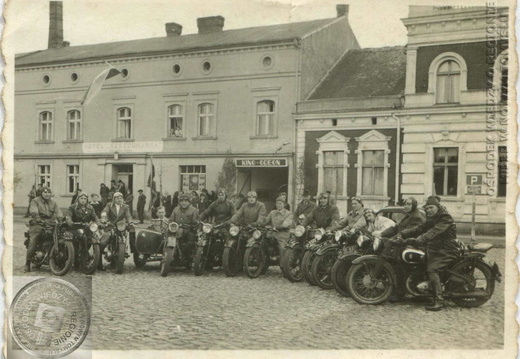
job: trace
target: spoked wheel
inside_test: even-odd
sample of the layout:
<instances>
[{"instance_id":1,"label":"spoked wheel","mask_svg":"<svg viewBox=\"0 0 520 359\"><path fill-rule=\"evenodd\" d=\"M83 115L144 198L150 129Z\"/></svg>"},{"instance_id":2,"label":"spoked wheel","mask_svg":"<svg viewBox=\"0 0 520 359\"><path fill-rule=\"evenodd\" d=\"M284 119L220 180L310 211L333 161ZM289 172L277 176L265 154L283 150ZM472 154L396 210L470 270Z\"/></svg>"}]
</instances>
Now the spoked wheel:
<instances>
[{"instance_id":1,"label":"spoked wheel","mask_svg":"<svg viewBox=\"0 0 520 359\"><path fill-rule=\"evenodd\" d=\"M352 263L352 259L347 257L348 258L343 258L336 261L333 266L331 272L331 277L332 283L337 292L343 296L349 297L350 295L347 289L347 284L346 280L348 271L350 268Z\"/></svg>"},{"instance_id":2,"label":"spoked wheel","mask_svg":"<svg viewBox=\"0 0 520 359\"><path fill-rule=\"evenodd\" d=\"M371 274L377 262L370 262L366 261L364 262L352 265L347 275L347 288L353 299L360 304L380 304L386 301L392 293L394 287L392 277L388 269L384 265L375 279Z\"/></svg>"},{"instance_id":3,"label":"spoked wheel","mask_svg":"<svg viewBox=\"0 0 520 359\"><path fill-rule=\"evenodd\" d=\"M254 245L253 247L247 248L244 257L244 265L246 273L249 278L256 278L263 272L265 265L265 257L262 250L259 245Z\"/></svg>"},{"instance_id":4,"label":"spoked wheel","mask_svg":"<svg viewBox=\"0 0 520 359\"><path fill-rule=\"evenodd\" d=\"M160 269L160 275L164 277L168 275L173 259L174 252L174 248L168 247L166 247L164 251L163 258L161 262Z\"/></svg>"},{"instance_id":5,"label":"spoked wheel","mask_svg":"<svg viewBox=\"0 0 520 359\"><path fill-rule=\"evenodd\" d=\"M141 254L137 253L133 253L133 259L135 266L139 268L142 267L146 264L149 257L149 255Z\"/></svg>"},{"instance_id":6,"label":"spoked wheel","mask_svg":"<svg viewBox=\"0 0 520 359\"><path fill-rule=\"evenodd\" d=\"M456 274L451 275L446 284L446 289L451 292L457 295L451 298L454 303L462 307L479 307L488 301L491 297L494 291L495 283L495 278L490 268L485 264L481 262L467 261L462 261L454 266L450 271ZM461 296L465 291L472 294L466 297Z\"/></svg>"},{"instance_id":7,"label":"spoked wheel","mask_svg":"<svg viewBox=\"0 0 520 359\"><path fill-rule=\"evenodd\" d=\"M317 285L316 281L315 280L312 275L311 269L312 263L316 255L316 251L307 250L303 256L302 265L303 278L311 285Z\"/></svg>"},{"instance_id":8,"label":"spoked wheel","mask_svg":"<svg viewBox=\"0 0 520 359\"><path fill-rule=\"evenodd\" d=\"M73 244L69 241L60 241L51 248L49 264L51 270L53 274L58 276L62 276L69 272L72 267L74 260L74 248Z\"/></svg>"},{"instance_id":9,"label":"spoked wheel","mask_svg":"<svg viewBox=\"0 0 520 359\"><path fill-rule=\"evenodd\" d=\"M231 247L225 247L223 253L222 264L224 272L226 276L231 277L236 276L240 269L239 266L237 253L235 248Z\"/></svg>"},{"instance_id":10,"label":"spoked wheel","mask_svg":"<svg viewBox=\"0 0 520 359\"><path fill-rule=\"evenodd\" d=\"M88 248L84 248L83 267L83 272L88 275L93 274L96 270L100 260L101 260L100 248L98 243L92 245Z\"/></svg>"},{"instance_id":11,"label":"spoked wheel","mask_svg":"<svg viewBox=\"0 0 520 359\"><path fill-rule=\"evenodd\" d=\"M283 266L285 275L288 280L292 282L298 282L302 280L304 275L302 263L304 254L304 250L302 246L296 246L293 248L287 248L284 255L282 266Z\"/></svg>"},{"instance_id":12,"label":"spoked wheel","mask_svg":"<svg viewBox=\"0 0 520 359\"><path fill-rule=\"evenodd\" d=\"M337 250L330 250L325 253L321 255L317 255L311 266L311 271L313 276L316 281L317 285L323 289L332 289L333 287L331 276L331 271L334 264L337 258L338 253Z\"/></svg>"},{"instance_id":13,"label":"spoked wheel","mask_svg":"<svg viewBox=\"0 0 520 359\"><path fill-rule=\"evenodd\" d=\"M205 247L198 247L194 258L194 274L197 276L201 276L206 268L207 260L207 253L203 253L205 252Z\"/></svg>"}]
</instances>

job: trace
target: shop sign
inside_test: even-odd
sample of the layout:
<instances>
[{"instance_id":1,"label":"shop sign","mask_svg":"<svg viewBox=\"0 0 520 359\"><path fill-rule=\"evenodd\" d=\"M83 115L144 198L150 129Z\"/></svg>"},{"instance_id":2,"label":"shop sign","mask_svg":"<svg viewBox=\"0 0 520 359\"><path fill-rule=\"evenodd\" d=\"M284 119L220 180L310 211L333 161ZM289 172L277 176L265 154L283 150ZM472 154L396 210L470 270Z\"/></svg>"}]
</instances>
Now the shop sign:
<instances>
[{"instance_id":1,"label":"shop sign","mask_svg":"<svg viewBox=\"0 0 520 359\"><path fill-rule=\"evenodd\" d=\"M283 158L262 158L258 159L236 159L236 167L287 167L287 159Z\"/></svg>"},{"instance_id":2,"label":"shop sign","mask_svg":"<svg viewBox=\"0 0 520 359\"><path fill-rule=\"evenodd\" d=\"M123 141L119 142L115 142L86 142L82 144L83 153L100 153L109 152L109 153L117 151L121 153L132 153L155 152L163 152L163 141L139 141L129 142Z\"/></svg>"},{"instance_id":3,"label":"shop sign","mask_svg":"<svg viewBox=\"0 0 520 359\"><path fill-rule=\"evenodd\" d=\"M477 195L478 194L482 194L482 186L478 185L468 185L467 188L467 194L473 194Z\"/></svg>"}]
</instances>

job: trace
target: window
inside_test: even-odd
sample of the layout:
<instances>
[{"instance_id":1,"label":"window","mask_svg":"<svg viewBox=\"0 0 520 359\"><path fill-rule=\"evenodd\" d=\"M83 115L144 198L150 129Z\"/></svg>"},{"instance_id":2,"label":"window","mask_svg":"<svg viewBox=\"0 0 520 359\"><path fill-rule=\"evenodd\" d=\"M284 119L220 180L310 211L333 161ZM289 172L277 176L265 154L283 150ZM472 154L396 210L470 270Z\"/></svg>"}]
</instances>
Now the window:
<instances>
[{"instance_id":1,"label":"window","mask_svg":"<svg viewBox=\"0 0 520 359\"><path fill-rule=\"evenodd\" d=\"M117 138L124 139L128 139L132 138L131 124L132 125L131 109L127 107L117 109Z\"/></svg>"},{"instance_id":2,"label":"window","mask_svg":"<svg viewBox=\"0 0 520 359\"><path fill-rule=\"evenodd\" d=\"M198 106L198 131L197 136L210 136L211 132L212 124L214 120L214 105L210 103L203 103Z\"/></svg>"},{"instance_id":3,"label":"window","mask_svg":"<svg viewBox=\"0 0 520 359\"><path fill-rule=\"evenodd\" d=\"M206 188L206 166L202 165L188 165L184 166L180 166L180 185L181 183L180 190L186 193L192 191L199 191Z\"/></svg>"},{"instance_id":4,"label":"window","mask_svg":"<svg viewBox=\"0 0 520 359\"><path fill-rule=\"evenodd\" d=\"M362 166L362 195L383 195L384 181L384 150L364 150L362 156L363 161Z\"/></svg>"},{"instance_id":5,"label":"window","mask_svg":"<svg viewBox=\"0 0 520 359\"><path fill-rule=\"evenodd\" d=\"M456 196L458 188L458 148L434 148L434 163L433 168L434 172L433 177L433 185L436 195L447 196Z\"/></svg>"},{"instance_id":6,"label":"window","mask_svg":"<svg viewBox=\"0 0 520 359\"><path fill-rule=\"evenodd\" d=\"M344 151L324 151L323 154L324 190L328 190L331 191L332 195L343 195L344 171Z\"/></svg>"},{"instance_id":7,"label":"window","mask_svg":"<svg viewBox=\"0 0 520 359\"><path fill-rule=\"evenodd\" d=\"M168 137L183 137L183 122L182 105L172 105L168 107Z\"/></svg>"},{"instance_id":8,"label":"window","mask_svg":"<svg viewBox=\"0 0 520 359\"><path fill-rule=\"evenodd\" d=\"M41 141L52 141L52 113L48 111L47 111L39 113L39 118L40 128L39 139Z\"/></svg>"},{"instance_id":9,"label":"window","mask_svg":"<svg viewBox=\"0 0 520 359\"><path fill-rule=\"evenodd\" d=\"M79 189L79 165L67 165L67 193L69 194L73 194L78 187Z\"/></svg>"},{"instance_id":10,"label":"window","mask_svg":"<svg viewBox=\"0 0 520 359\"><path fill-rule=\"evenodd\" d=\"M455 103L459 102L460 86L461 76L461 71L460 67L458 63L452 60L448 60L443 62L439 67L437 73L437 85L436 92L437 100L436 102L440 104L447 103Z\"/></svg>"},{"instance_id":11,"label":"window","mask_svg":"<svg viewBox=\"0 0 520 359\"><path fill-rule=\"evenodd\" d=\"M507 188L507 146L498 146L498 153L499 157L498 168L499 173L498 174L499 178L498 180L497 197L505 197Z\"/></svg>"},{"instance_id":12,"label":"window","mask_svg":"<svg viewBox=\"0 0 520 359\"><path fill-rule=\"evenodd\" d=\"M68 140L80 140L81 138L81 115L80 111L76 110L72 110L67 113L67 118L68 128L67 132Z\"/></svg>"},{"instance_id":13,"label":"window","mask_svg":"<svg viewBox=\"0 0 520 359\"><path fill-rule=\"evenodd\" d=\"M270 135L274 134L274 126L275 106L275 102L270 100L265 100L257 103L257 132L256 130L257 135Z\"/></svg>"},{"instance_id":14,"label":"window","mask_svg":"<svg viewBox=\"0 0 520 359\"><path fill-rule=\"evenodd\" d=\"M51 174L50 165L38 165L38 184L42 184L44 186L51 188Z\"/></svg>"}]
</instances>

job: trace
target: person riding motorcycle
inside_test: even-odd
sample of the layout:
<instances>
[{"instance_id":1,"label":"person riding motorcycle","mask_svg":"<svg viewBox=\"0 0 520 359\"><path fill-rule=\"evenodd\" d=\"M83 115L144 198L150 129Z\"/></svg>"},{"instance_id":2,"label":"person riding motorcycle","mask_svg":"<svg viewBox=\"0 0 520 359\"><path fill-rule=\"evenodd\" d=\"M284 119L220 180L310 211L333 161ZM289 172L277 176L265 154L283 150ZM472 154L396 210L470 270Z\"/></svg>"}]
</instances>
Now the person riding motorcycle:
<instances>
[{"instance_id":1,"label":"person riding motorcycle","mask_svg":"<svg viewBox=\"0 0 520 359\"><path fill-rule=\"evenodd\" d=\"M182 194L179 198L179 204L172 212L170 218L170 222L175 222L182 226L182 224L191 226L197 223L199 217L199 213L197 208L193 207L190 202L190 196L187 194ZM183 246L182 244L180 248L183 253L190 254L194 251L196 244L196 233L195 229L181 228L179 231L180 238L183 238L185 241Z\"/></svg>"},{"instance_id":2,"label":"person riding motorcycle","mask_svg":"<svg viewBox=\"0 0 520 359\"><path fill-rule=\"evenodd\" d=\"M425 221L425 215L419 210L417 201L414 197L410 197L405 200L404 205L404 210L406 213L402 220L395 226L389 228L385 230L381 233L381 237L385 238L389 238L393 237L405 229L409 229L424 223Z\"/></svg>"},{"instance_id":3,"label":"person riding motorcycle","mask_svg":"<svg viewBox=\"0 0 520 359\"><path fill-rule=\"evenodd\" d=\"M439 274L458 257L458 253L460 249L459 244L456 240L456 226L452 217L440 204L435 198L429 198L425 204L425 208L427 219L425 223L412 228L401 231L399 236L404 239L416 236L415 240L410 240L411 244L426 247L427 268L427 272L433 288L434 294L434 300L432 304L426 306L426 310L435 311L441 310L444 306L443 290L441 284Z\"/></svg>"},{"instance_id":4,"label":"person riding motorcycle","mask_svg":"<svg viewBox=\"0 0 520 359\"><path fill-rule=\"evenodd\" d=\"M310 201L310 191L308 190L304 190L302 197L302 201L298 204L297 208L294 214L294 218L295 224L300 224L298 223L297 223L301 218L302 220L309 215L312 210L316 207L315 203Z\"/></svg>"},{"instance_id":5,"label":"person riding motorcycle","mask_svg":"<svg viewBox=\"0 0 520 359\"><path fill-rule=\"evenodd\" d=\"M205 220L209 217L214 217L215 224L223 223L229 221L236 212L236 208L231 201L227 199L227 195L224 189L219 189L217 196L217 200L211 203L208 208L201 213L199 217L201 221Z\"/></svg>"},{"instance_id":6,"label":"person riding motorcycle","mask_svg":"<svg viewBox=\"0 0 520 359\"><path fill-rule=\"evenodd\" d=\"M273 234L273 237L277 240L279 248L279 254L280 258L283 258L283 253L285 248L288 243L290 236L289 230L293 223L293 213L286 209L285 204L285 197L278 197L275 203L276 209L272 210L268 215L264 221L263 225L271 224L272 228L276 230Z\"/></svg>"},{"instance_id":7,"label":"person riding motorcycle","mask_svg":"<svg viewBox=\"0 0 520 359\"><path fill-rule=\"evenodd\" d=\"M265 205L257 200L258 196L255 191L250 191L247 195L247 202L243 204L240 208L232 217L229 222L234 224L249 225L257 226L262 224L265 220L266 214L266 210Z\"/></svg>"},{"instance_id":8,"label":"person riding motorcycle","mask_svg":"<svg viewBox=\"0 0 520 359\"><path fill-rule=\"evenodd\" d=\"M352 211L349 212L346 217L340 220L337 225L332 230L342 229L346 230L350 230L361 229L367 226L367 224L364 215L364 205L360 197L352 197L351 199Z\"/></svg>"},{"instance_id":9,"label":"person riding motorcycle","mask_svg":"<svg viewBox=\"0 0 520 359\"><path fill-rule=\"evenodd\" d=\"M51 199L52 193L51 189L44 185L41 190L40 196L33 199L30 204L29 210L31 218L29 225L29 243L27 247L26 261L24 269L24 272L30 272L31 268L30 269L31 260L35 252L37 244L41 237L43 228L40 222L50 222L55 220L62 221L63 219L63 214L55 201Z\"/></svg>"},{"instance_id":10,"label":"person riding motorcycle","mask_svg":"<svg viewBox=\"0 0 520 359\"><path fill-rule=\"evenodd\" d=\"M397 224L392 220L383 216L378 216L373 209L365 209L363 214L365 218L367 224L365 228L368 233L374 236L380 236L385 230L395 226Z\"/></svg>"},{"instance_id":11,"label":"person riding motorcycle","mask_svg":"<svg viewBox=\"0 0 520 359\"><path fill-rule=\"evenodd\" d=\"M132 217L128 205L124 204L123 194L120 192L115 192L113 196L113 200L107 204L101 213L101 222L108 222L114 225L118 222L123 220L129 225L132 221ZM102 254L110 239L111 232L103 232L100 242L100 249ZM98 267L98 270L104 270L101 260Z\"/></svg>"},{"instance_id":12,"label":"person riding motorcycle","mask_svg":"<svg viewBox=\"0 0 520 359\"><path fill-rule=\"evenodd\" d=\"M339 220L339 212L338 208L330 203L330 194L326 192L322 192L318 197L318 205L310 212L308 216L304 219L303 224L304 227L311 225L315 228L322 228L328 230L336 226Z\"/></svg>"},{"instance_id":13,"label":"person riding motorcycle","mask_svg":"<svg viewBox=\"0 0 520 359\"><path fill-rule=\"evenodd\" d=\"M78 197L76 203L70 206L67 211L65 215L66 224L70 225L74 222L88 223L93 222L99 224L99 220L92 205L88 204L88 195L83 191Z\"/></svg>"}]
</instances>

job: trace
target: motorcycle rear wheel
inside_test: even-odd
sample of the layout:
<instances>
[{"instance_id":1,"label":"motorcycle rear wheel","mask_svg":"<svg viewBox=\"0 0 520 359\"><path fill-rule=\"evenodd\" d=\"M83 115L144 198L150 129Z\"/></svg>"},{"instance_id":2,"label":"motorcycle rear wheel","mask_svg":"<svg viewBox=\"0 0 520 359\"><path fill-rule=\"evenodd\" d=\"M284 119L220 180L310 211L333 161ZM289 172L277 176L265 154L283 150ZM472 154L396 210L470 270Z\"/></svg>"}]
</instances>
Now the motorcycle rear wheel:
<instances>
[{"instance_id":1,"label":"motorcycle rear wheel","mask_svg":"<svg viewBox=\"0 0 520 359\"><path fill-rule=\"evenodd\" d=\"M161 262L160 271L160 275L164 277L166 277L167 276L173 260L174 250L174 249L170 247L166 247L164 253L163 258Z\"/></svg>"},{"instance_id":2,"label":"motorcycle rear wheel","mask_svg":"<svg viewBox=\"0 0 520 359\"><path fill-rule=\"evenodd\" d=\"M84 262L83 263L83 272L88 275L90 275L94 274L101 259L100 248L98 243L91 245L89 249L84 248L85 254Z\"/></svg>"},{"instance_id":3,"label":"motorcycle rear wheel","mask_svg":"<svg viewBox=\"0 0 520 359\"><path fill-rule=\"evenodd\" d=\"M74 260L74 248L73 244L69 241L61 241L51 247L50 254L49 265L52 273L58 276L62 276L68 273L72 267Z\"/></svg>"},{"instance_id":4,"label":"motorcycle rear wheel","mask_svg":"<svg viewBox=\"0 0 520 359\"><path fill-rule=\"evenodd\" d=\"M391 295L394 288L392 276L388 269L383 265L376 279L372 279L371 274L377 262L365 262L353 264L347 274L347 285L348 291L353 299L360 304L369 304L376 305L385 302Z\"/></svg>"},{"instance_id":5,"label":"motorcycle rear wheel","mask_svg":"<svg viewBox=\"0 0 520 359\"><path fill-rule=\"evenodd\" d=\"M323 289L333 289L334 287L332 283L331 276L331 271L338 254L337 251L328 251L321 255L317 255L312 264L311 269L312 274L318 286Z\"/></svg>"},{"instance_id":6,"label":"motorcycle rear wheel","mask_svg":"<svg viewBox=\"0 0 520 359\"><path fill-rule=\"evenodd\" d=\"M466 277L471 277L471 281L465 284L459 284L454 287L452 292L461 292L465 291L469 292L478 290L482 290L486 292L488 296L486 297L456 297L450 298L454 303L462 307L470 308L479 307L488 301L494 292L495 282L494 276L491 269L485 264L480 262L466 261L462 261L454 266L451 271Z\"/></svg>"},{"instance_id":7,"label":"motorcycle rear wheel","mask_svg":"<svg viewBox=\"0 0 520 359\"><path fill-rule=\"evenodd\" d=\"M347 289L346 279L348 271L351 267L352 261L345 258L337 260L332 268L331 273L331 277L332 283L337 292L342 296L349 297L350 295Z\"/></svg>"},{"instance_id":8,"label":"motorcycle rear wheel","mask_svg":"<svg viewBox=\"0 0 520 359\"><path fill-rule=\"evenodd\" d=\"M286 248L283 259L282 266L284 268L284 272L287 279L292 282L300 282L303 278L303 268L302 263L304 254L304 250L302 246L296 246L293 248Z\"/></svg>"},{"instance_id":9,"label":"motorcycle rear wheel","mask_svg":"<svg viewBox=\"0 0 520 359\"><path fill-rule=\"evenodd\" d=\"M257 278L264 271L265 265L266 260L263 252L259 245L254 246L246 249L244 257L244 265L246 273L249 278Z\"/></svg>"},{"instance_id":10,"label":"motorcycle rear wheel","mask_svg":"<svg viewBox=\"0 0 520 359\"><path fill-rule=\"evenodd\" d=\"M125 257L125 253L124 244L120 244L118 250L116 261L116 274L122 274L124 266Z\"/></svg>"},{"instance_id":11,"label":"motorcycle rear wheel","mask_svg":"<svg viewBox=\"0 0 520 359\"><path fill-rule=\"evenodd\" d=\"M207 257L204 252L205 247L198 247L194 258L194 273L197 277L203 274L205 270L207 262Z\"/></svg>"},{"instance_id":12,"label":"motorcycle rear wheel","mask_svg":"<svg viewBox=\"0 0 520 359\"><path fill-rule=\"evenodd\" d=\"M303 256L302 265L303 278L311 285L313 286L317 285L314 278L313 278L311 270L312 262L313 262L316 255L316 251L307 250Z\"/></svg>"},{"instance_id":13,"label":"motorcycle rear wheel","mask_svg":"<svg viewBox=\"0 0 520 359\"><path fill-rule=\"evenodd\" d=\"M236 252L236 249L232 247L225 247L223 253L222 264L223 270L226 276L231 277L236 276L238 272L238 260Z\"/></svg>"}]
</instances>

